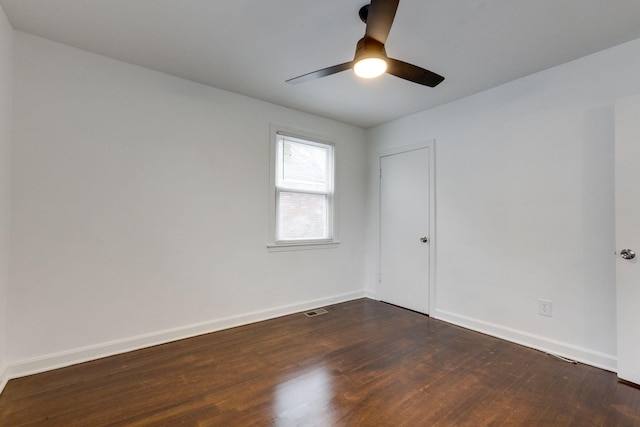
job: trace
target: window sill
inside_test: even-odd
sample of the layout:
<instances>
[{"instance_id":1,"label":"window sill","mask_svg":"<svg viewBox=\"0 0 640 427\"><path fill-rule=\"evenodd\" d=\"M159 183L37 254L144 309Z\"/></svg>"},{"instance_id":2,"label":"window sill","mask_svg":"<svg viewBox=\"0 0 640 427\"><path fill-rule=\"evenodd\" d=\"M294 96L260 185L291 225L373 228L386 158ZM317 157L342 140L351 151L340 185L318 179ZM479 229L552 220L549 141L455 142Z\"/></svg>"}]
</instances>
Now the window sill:
<instances>
[{"instance_id":1,"label":"window sill","mask_svg":"<svg viewBox=\"0 0 640 427\"><path fill-rule=\"evenodd\" d=\"M299 243L294 243L272 244L267 245L268 252L296 251L305 250L330 249L337 248L340 243L341 242L333 241L331 242L325 242L313 243L309 242Z\"/></svg>"}]
</instances>

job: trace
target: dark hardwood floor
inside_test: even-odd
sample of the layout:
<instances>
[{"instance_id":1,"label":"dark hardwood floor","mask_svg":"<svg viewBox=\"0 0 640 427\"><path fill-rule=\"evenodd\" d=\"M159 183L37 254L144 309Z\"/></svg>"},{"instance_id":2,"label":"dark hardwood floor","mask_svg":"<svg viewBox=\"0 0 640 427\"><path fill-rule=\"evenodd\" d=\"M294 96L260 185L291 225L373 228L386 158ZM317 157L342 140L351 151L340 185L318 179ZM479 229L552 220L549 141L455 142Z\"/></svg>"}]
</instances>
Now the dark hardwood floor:
<instances>
[{"instance_id":1,"label":"dark hardwood floor","mask_svg":"<svg viewBox=\"0 0 640 427\"><path fill-rule=\"evenodd\" d=\"M326 307L328 314L310 318L298 314L184 340L10 381L0 398L0 426L48 425L63 426L143 425L238 426L640 426L640 390L618 382L615 374L592 367L560 361L543 353L456 327L401 308L366 299Z\"/></svg>"}]
</instances>

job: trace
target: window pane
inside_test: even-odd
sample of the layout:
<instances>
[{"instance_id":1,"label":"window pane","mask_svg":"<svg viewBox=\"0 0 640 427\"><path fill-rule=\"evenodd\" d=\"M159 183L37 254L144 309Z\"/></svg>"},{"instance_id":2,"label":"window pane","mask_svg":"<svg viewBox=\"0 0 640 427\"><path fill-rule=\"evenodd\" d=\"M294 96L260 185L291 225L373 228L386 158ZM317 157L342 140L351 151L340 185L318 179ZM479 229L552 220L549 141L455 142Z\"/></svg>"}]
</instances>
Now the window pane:
<instances>
[{"instance_id":1,"label":"window pane","mask_svg":"<svg viewBox=\"0 0 640 427\"><path fill-rule=\"evenodd\" d=\"M328 191L328 185L327 171L328 161L328 148L294 142L283 138L281 156L282 154L282 166L280 186L292 189L303 189L315 191Z\"/></svg>"},{"instance_id":2,"label":"window pane","mask_svg":"<svg viewBox=\"0 0 640 427\"><path fill-rule=\"evenodd\" d=\"M328 233L327 220L328 204L326 195L309 194L285 192L279 192L278 219L278 240L293 240L324 239L329 238Z\"/></svg>"}]
</instances>

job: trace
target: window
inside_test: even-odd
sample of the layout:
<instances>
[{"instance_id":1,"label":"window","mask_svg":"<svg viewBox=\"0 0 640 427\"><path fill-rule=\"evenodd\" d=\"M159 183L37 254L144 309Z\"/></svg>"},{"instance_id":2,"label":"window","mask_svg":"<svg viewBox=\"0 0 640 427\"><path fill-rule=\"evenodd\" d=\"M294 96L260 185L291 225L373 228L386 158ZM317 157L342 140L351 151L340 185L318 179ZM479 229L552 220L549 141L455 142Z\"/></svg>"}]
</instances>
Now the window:
<instances>
[{"instance_id":1,"label":"window","mask_svg":"<svg viewBox=\"0 0 640 427\"><path fill-rule=\"evenodd\" d=\"M271 134L273 138L271 149L272 153L271 202L270 247L294 247L323 245L335 243L334 216L334 176L335 150L332 144L292 133L277 130Z\"/></svg>"}]
</instances>

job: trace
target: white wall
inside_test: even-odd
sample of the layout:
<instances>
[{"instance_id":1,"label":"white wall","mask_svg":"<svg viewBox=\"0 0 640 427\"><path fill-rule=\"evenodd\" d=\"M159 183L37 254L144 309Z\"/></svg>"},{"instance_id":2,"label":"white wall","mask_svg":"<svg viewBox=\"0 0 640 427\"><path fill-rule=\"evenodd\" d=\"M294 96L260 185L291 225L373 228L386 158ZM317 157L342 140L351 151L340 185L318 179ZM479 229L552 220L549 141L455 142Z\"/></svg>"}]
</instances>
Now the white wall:
<instances>
[{"instance_id":1,"label":"white wall","mask_svg":"<svg viewBox=\"0 0 640 427\"><path fill-rule=\"evenodd\" d=\"M120 62L17 32L15 36L13 228L8 348L10 363L34 363L17 369L23 373L153 342L364 295L364 226L366 187L365 133L362 129L262 102ZM269 160L269 124L273 122L331 137L337 142L340 192L340 246L336 249L268 253L267 248Z\"/></svg>"},{"instance_id":2,"label":"white wall","mask_svg":"<svg viewBox=\"0 0 640 427\"><path fill-rule=\"evenodd\" d=\"M11 184L11 145L12 123L12 84L13 62L13 30L2 8L0 6L0 392L6 382L5 374L7 333L9 266L10 214Z\"/></svg>"},{"instance_id":3,"label":"white wall","mask_svg":"<svg viewBox=\"0 0 640 427\"><path fill-rule=\"evenodd\" d=\"M436 154L436 232L433 240L436 250L436 299L432 315L461 325L615 370L616 338L615 313L613 139L615 99L640 91L640 39L501 86L452 103L382 125L369 131L370 192L369 201L367 288L375 296L379 237L377 151L433 138L437 139ZM540 297L553 301L553 318L537 315L537 301Z\"/></svg>"}]
</instances>

